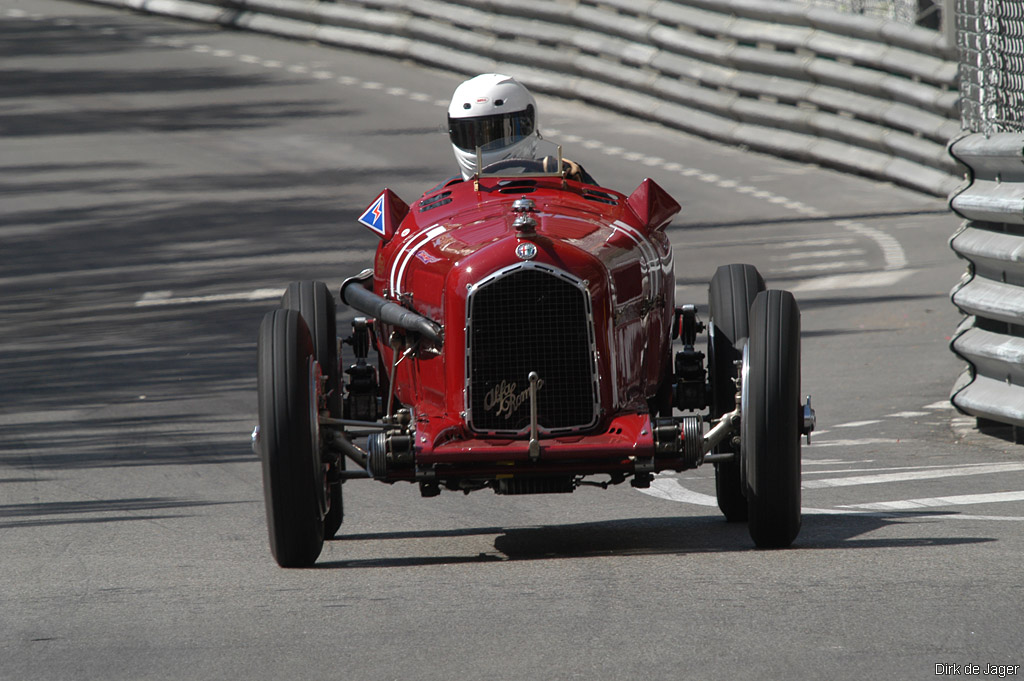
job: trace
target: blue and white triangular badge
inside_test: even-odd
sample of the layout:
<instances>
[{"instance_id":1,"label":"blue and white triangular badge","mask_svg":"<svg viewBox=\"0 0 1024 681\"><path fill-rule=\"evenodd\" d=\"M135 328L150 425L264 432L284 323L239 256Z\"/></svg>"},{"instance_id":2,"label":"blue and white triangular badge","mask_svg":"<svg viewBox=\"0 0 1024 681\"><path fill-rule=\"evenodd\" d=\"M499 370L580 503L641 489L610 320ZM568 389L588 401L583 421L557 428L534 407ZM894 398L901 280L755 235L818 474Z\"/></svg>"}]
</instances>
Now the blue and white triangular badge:
<instances>
[{"instance_id":1,"label":"blue and white triangular badge","mask_svg":"<svg viewBox=\"0 0 1024 681\"><path fill-rule=\"evenodd\" d=\"M388 233L385 201L387 197L387 192L385 191L374 201L358 219L358 221L382 237L386 237Z\"/></svg>"}]
</instances>

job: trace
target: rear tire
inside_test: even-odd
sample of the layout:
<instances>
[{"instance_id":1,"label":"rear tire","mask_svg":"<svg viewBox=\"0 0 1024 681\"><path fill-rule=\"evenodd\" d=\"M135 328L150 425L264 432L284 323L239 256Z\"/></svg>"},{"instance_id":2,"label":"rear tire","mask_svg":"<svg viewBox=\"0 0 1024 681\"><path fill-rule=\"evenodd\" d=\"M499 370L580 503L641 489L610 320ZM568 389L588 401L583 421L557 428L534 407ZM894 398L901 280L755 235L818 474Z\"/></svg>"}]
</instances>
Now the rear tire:
<instances>
[{"instance_id":1,"label":"rear tire","mask_svg":"<svg viewBox=\"0 0 1024 681\"><path fill-rule=\"evenodd\" d=\"M302 281L290 283L282 299L281 307L298 311L308 326L313 343L315 357L327 379L324 389L327 407L331 417L342 418L340 371L336 326L336 306L334 298L325 284L320 281ZM333 539L343 521L342 481L338 472L346 467L344 456L338 456L338 467L333 466L327 471L329 508L324 519L324 539Z\"/></svg>"},{"instance_id":2,"label":"rear tire","mask_svg":"<svg viewBox=\"0 0 1024 681\"><path fill-rule=\"evenodd\" d=\"M748 264L733 264L717 268L709 287L708 362L710 374L710 416L715 419L735 409L737 363L742 357L741 341L748 337L748 321L749 309L758 292L765 290L765 282L755 267ZM719 507L729 522L746 521L748 516L748 508L741 477L741 468L738 458L739 453L728 440L716 447L715 454L735 453L738 460L715 464L716 495Z\"/></svg>"},{"instance_id":3,"label":"rear tire","mask_svg":"<svg viewBox=\"0 0 1024 681\"><path fill-rule=\"evenodd\" d=\"M262 464L266 513L271 552L281 567L306 567L314 564L323 546L323 472L318 443L313 441L317 431L315 404L317 394L313 372L313 345L308 328L299 313L293 310L279 309L268 312L260 326L258 342L258 395L260 428L259 451Z\"/></svg>"},{"instance_id":4,"label":"rear tire","mask_svg":"<svg viewBox=\"0 0 1024 681\"><path fill-rule=\"evenodd\" d=\"M746 494L748 505L750 535L759 548L781 548L789 546L797 536L801 527L800 379L800 312L794 297L789 292L771 290L757 294L750 312L750 337L744 356L744 371L742 419L742 461L746 471Z\"/></svg>"}]
</instances>

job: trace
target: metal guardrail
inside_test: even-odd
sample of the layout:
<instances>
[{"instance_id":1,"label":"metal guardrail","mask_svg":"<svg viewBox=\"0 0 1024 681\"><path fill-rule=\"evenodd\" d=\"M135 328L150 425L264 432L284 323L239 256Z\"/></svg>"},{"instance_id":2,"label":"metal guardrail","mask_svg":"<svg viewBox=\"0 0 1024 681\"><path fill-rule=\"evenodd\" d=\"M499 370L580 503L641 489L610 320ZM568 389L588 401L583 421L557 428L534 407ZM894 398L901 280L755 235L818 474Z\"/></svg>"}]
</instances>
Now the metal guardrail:
<instances>
[{"instance_id":1,"label":"metal guardrail","mask_svg":"<svg viewBox=\"0 0 1024 681\"><path fill-rule=\"evenodd\" d=\"M983 428L991 422L1012 425L1014 441L1024 444L1024 133L1000 133L989 135L974 133L955 141L950 148L951 154L969 168L970 183L951 198L951 208L966 220L962 227L949 241L953 250L969 263L967 273L951 293L952 302L966 315L951 343L952 351L969 364L952 389L951 400L958 409L977 418Z\"/></svg>"},{"instance_id":2,"label":"metal guardrail","mask_svg":"<svg viewBox=\"0 0 1024 681\"><path fill-rule=\"evenodd\" d=\"M412 60L467 74L509 70L532 89L585 101L722 142L898 183L929 194L945 196L962 181L945 145L960 132L956 61L939 32L873 18L769 0L438 0L342 0L333 4L310 0L90 0L96 2L315 41Z\"/></svg>"}]
</instances>

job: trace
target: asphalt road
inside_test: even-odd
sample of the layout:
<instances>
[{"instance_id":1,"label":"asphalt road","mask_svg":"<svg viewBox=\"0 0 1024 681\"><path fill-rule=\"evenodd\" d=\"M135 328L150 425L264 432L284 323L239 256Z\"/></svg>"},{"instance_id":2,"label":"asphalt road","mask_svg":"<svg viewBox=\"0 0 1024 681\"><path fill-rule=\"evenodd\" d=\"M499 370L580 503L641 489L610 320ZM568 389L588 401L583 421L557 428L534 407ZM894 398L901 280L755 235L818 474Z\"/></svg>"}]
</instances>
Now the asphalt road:
<instances>
[{"instance_id":1,"label":"asphalt road","mask_svg":"<svg viewBox=\"0 0 1024 681\"><path fill-rule=\"evenodd\" d=\"M255 339L259 320L291 279L321 278L332 287L369 264L374 240L354 219L385 185L409 201L455 170L443 128L444 104L461 77L387 59L68 2L0 0L0 552L0 680L72 679L923 679L936 677L936 665L1022 665L1024 596L1021 575L1024 468L1020 447L980 433L948 406L948 391L961 366L946 346L960 319L946 297L963 269L945 243L959 224L942 201L871 181L732 149L569 102L540 97L542 130L605 184L628 191L651 175L685 204L673 227L680 301L706 305L706 283L719 263L751 262L777 287L794 290L803 309L803 386L818 410L819 430L804 451L804 527L792 550L754 551L744 526L726 524L714 506L711 469L660 477L646 494L626 486L554 496L500 497L487 492L422 499L414 486L349 482L341 538L326 545L316 570L279 570L267 548L259 466L248 445L255 414Z\"/></svg>"}]
</instances>

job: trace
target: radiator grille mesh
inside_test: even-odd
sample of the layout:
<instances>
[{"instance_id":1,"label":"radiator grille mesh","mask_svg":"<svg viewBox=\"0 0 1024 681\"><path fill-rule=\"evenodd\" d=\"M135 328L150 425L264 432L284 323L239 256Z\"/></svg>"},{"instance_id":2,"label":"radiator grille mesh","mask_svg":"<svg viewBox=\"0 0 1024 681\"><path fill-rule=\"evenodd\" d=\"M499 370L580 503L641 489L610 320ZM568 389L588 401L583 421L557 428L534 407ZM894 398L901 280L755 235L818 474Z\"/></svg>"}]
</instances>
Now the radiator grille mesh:
<instances>
[{"instance_id":1,"label":"radiator grille mesh","mask_svg":"<svg viewBox=\"0 0 1024 681\"><path fill-rule=\"evenodd\" d=\"M578 430L595 424L597 416L596 404L597 390L593 326L588 292L567 276L542 267L525 265L511 268L484 282L471 292L468 303L467 392L471 429L496 433L520 433L528 429L530 421L529 372L536 371L543 383L538 391L538 421L542 430L549 432Z\"/></svg>"}]
</instances>

